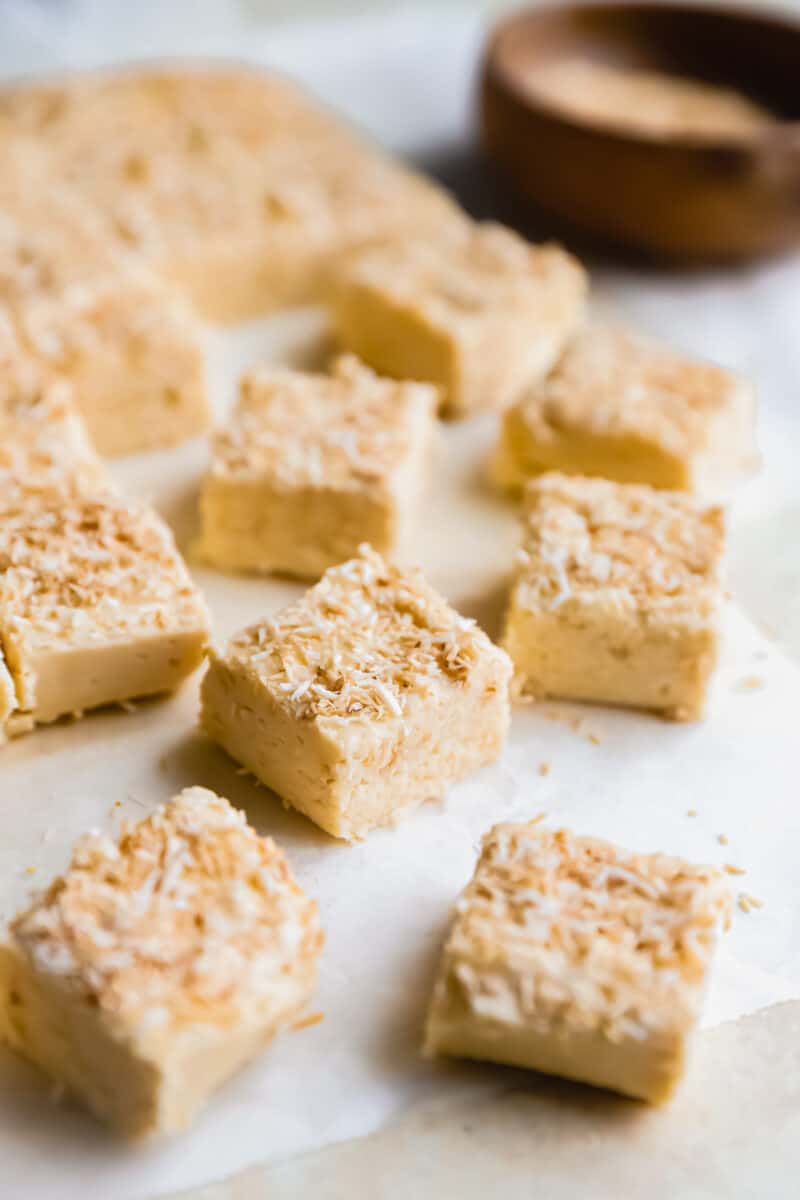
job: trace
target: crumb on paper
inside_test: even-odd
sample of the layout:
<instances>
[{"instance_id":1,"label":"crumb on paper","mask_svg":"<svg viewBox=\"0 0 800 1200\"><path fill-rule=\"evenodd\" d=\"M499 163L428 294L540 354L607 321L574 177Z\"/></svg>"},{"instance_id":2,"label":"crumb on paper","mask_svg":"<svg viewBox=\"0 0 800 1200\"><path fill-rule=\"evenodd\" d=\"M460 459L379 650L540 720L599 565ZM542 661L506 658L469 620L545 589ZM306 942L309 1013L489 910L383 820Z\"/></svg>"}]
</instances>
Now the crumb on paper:
<instances>
[{"instance_id":1,"label":"crumb on paper","mask_svg":"<svg viewBox=\"0 0 800 1200\"><path fill-rule=\"evenodd\" d=\"M717 839L720 845L729 845L729 839L727 835L723 833L719 833Z\"/></svg>"},{"instance_id":2,"label":"crumb on paper","mask_svg":"<svg viewBox=\"0 0 800 1200\"><path fill-rule=\"evenodd\" d=\"M299 1031L320 1024L324 1019L325 1013L318 1011L301 1017L291 1024L290 1029L293 1031Z\"/></svg>"},{"instance_id":3,"label":"crumb on paper","mask_svg":"<svg viewBox=\"0 0 800 1200\"><path fill-rule=\"evenodd\" d=\"M728 875L739 876L746 874L746 869L731 863L725 863L722 868Z\"/></svg>"},{"instance_id":4,"label":"crumb on paper","mask_svg":"<svg viewBox=\"0 0 800 1200\"><path fill-rule=\"evenodd\" d=\"M687 810L687 816L690 818L694 818L698 816L698 812L695 808L691 808Z\"/></svg>"},{"instance_id":5,"label":"crumb on paper","mask_svg":"<svg viewBox=\"0 0 800 1200\"><path fill-rule=\"evenodd\" d=\"M30 865L25 868L25 872L24 872L27 876L31 876L35 874L37 869L34 865Z\"/></svg>"},{"instance_id":6,"label":"crumb on paper","mask_svg":"<svg viewBox=\"0 0 800 1200\"><path fill-rule=\"evenodd\" d=\"M548 762L541 762L538 769L539 776L545 777L549 775L551 770L551 764Z\"/></svg>"},{"instance_id":7,"label":"crumb on paper","mask_svg":"<svg viewBox=\"0 0 800 1200\"><path fill-rule=\"evenodd\" d=\"M538 824L542 822L547 819L547 814L545 811L541 811L529 820L528 823L529 826L533 826Z\"/></svg>"},{"instance_id":8,"label":"crumb on paper","mask_svg":"<svg viewBox=\"0 0 800 1200\"><path fill-rule=\"evenodd\" d=\"M763 901L749 893L741 892L738 896L738 907L744 913L748 913L754 909L759 909L763 908Z\"/></svg>"},{"instance_id":9,"label":"crumb on paper","mask_svg":"<svg viewBox=\"0 0 800 1200\"><path fill-rule=\"evenodd\" d=\"M754 674L750 674L739 679L734 687L737 692L749 692L761 689L765 686L765 680L761 676Z\"/></svg>"},{"instance_id":10,"label":"crumb on paper","mask_svg":"<svg viewBox=\"0 0 800 1200\"><path fill-rule=\"evenodd\" d=\"M594 745L600 745L602 740L597 734L593 733L588 733L587 738L588 742Z\"/></svg>"}]
</instances>

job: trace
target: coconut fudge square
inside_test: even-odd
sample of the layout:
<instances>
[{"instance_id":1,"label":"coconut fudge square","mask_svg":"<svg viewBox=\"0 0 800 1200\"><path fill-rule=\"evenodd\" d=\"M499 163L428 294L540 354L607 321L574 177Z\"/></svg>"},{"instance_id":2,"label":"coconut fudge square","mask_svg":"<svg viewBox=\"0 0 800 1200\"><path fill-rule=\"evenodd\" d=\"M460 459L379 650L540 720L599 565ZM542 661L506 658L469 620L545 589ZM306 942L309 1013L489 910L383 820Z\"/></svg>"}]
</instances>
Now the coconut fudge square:
<instances>
[{"instance_id":1,"label":"coconut fudge square","mask_svg":"<svg viewBox=\"0 0 800 1200\"><path fill-rule=\"evenodd\" d=\"M703 506L687 494L552 473L529 484L523 521L523 537L503 641L514 663L516 687L523 693L652 709L674 719L689 720L701 717L718 650L718 622L723 599L721 572L725 530L723 509Z\"/></svg>"},{"instance_id":2,"label":"coconut fudge square","mask_svg":"<svg viewBox=\"0 0 800 1200\"><path fill-rule=\"evenodd\" d=\"M516 490L530 477L551 470L714 495L721 494L756 467L758 460L754 436L755 398L751 383L720 367L691 359L612 324L595 323L582 330L547 376L531 385L505 414L492 474L500 485Z\"/></svg>"},{"instance_id":3,"label":"coconut fudge square","mask_svg":"<svg viewBox=\"0 0 800 1200\"><path fill-rule=\"evenodd\" d=\"M90 832L76 845L69 868L40 898L11 922L10 940L0 951L0 1036L120 1132L132 1138L171 1133L186 1127L214 1090L264 1048L280 1029L293 1021L312 992L322 939L315 905L295 883L283 854L271 839L258 836L236 809L207 789L188 788L116 839Z\"/></svg>"},{"instance_id":4,"label":"coconut fudge square","mask_svg":"<svg viewBox=\"0 0 800 1200\"><path fill-rule=\"evenodd\" d=\"M358 557L329 570L306 595L273 618L251 626L233 638L222 655L213 655L202 688L202 726L210 737L285 801L337 838L355 840L426 800L441 797L449 785L499 757L508 730L510 664L504 652L493 645L473 621L461 617L413 570L400 570L365 546Z\"/></svg>"},{"instance_id":5,"label":"coconut fudge square","mask_svg":"<svg viewBox=\"0 0 800 1200\"><path fill-rule=\"evenodd\" d=\"M89 491L105 487L108 482L105 468L91 446L85 426L74 405L72 391L67 382L46 378L29 363L15 359L5 359L0 347L0 493L7 495L10 488L15 490L68 485Z\"/></svg>"},{"instance_id":6,"label":"coconut fudge square","mask_svg":"<svg viewBox=\"0 0 800 1200\"><path fill-rule=\"evenodd\" d=\"M490 223L477 225L465 222L437 238L399 239L358 252L342 267L334 300L334 322L342 345L380 372L397 377L432 381L442 388L444 415L461 416L478 409L505 409L522 389L550 368L583 315L587 285L585 273L573 258L556 246L532 246L511 231Z\"/></svg>"},{"instance_id":7,"label":"coconut fudge square","mask_svg":"<svg viewBox=\"0 0 800 1200\"><path fill-rule=\"evenodd\" d=\"M408 544L435 430L436 388L381 379L350 357L338 360L331 376L312 375L281 368L260 367L243 378L239 402L229 425L214 436L211 467L204 483L201 498L202 534L198 553L207 561L223 569L281 573L317 578L330 566L354 556L362 542L368 542L379 552L393 555Z\"/></svg>"},{"instance_id":8,"label":"coconut fudge square","mask_svg":"<svg viewBox=\"0 0 800 1200\"><path fill-rule=\"evenodd\" d=\"M661 854L641 854L564 830L546 831L533 824L500 824L487 834L473 879L459 900L435 984L426 1027L426 1052L507 1063L596 1085L653 1103L665 1100L681 1077L692 1032L697 1024L718 932L730 909L729 891L718 871Z\"/></svg>"},{"instance_id":9,"label":"coconut fudge square","mask_svg":"<svg viewBox=\"0 0 800 1200\"><path fill-rule=\"evenodd\" d=\"M17 703L16 731L42 723L98 706L172 690L203 661L210 619L204 603L194 586L167 527L153 511L108 492L89 496L65 488L0 498L0 642L7 667L14 679Z\"/></svg>"}]
</instances>

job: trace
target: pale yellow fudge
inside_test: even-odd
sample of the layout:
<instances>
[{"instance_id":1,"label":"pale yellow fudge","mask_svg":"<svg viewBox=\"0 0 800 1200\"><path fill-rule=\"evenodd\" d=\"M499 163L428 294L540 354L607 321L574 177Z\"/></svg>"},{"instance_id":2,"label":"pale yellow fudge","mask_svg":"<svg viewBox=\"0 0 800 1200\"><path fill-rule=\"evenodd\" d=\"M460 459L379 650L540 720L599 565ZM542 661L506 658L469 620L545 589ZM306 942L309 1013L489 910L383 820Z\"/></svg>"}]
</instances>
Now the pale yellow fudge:
<instances>
[{"instance_id":1,"label":"pale yellow fudge","mask_svg":"<svg viewBox=\"0 0 800 1200\"><path fill-rule=\"evenodd\" d=\"M485 838L473 879L458 901L434 987L424 1039L427 1053L491 1060L578 1080L654 1103L666 1099L683 1074L690 1039L700 1017L706 984L719 930L730 911L730 892L719 871L661 854L636 853L596 839L522 823L496 825Z\"/></svg>"},{"instance_id":2,"label":"pale yellow fudge","mask_svg":"<svg viewBox=\"0 0 800 1200\"><path fill-rule=\"evenodd\" d=\"M202 687L202 726L228 753L283 799L337 838L356 839L424 801L441 797L449 785L499 757L508 730L510 664L504 652L493 645L475 623L458 615L416 572L389 565L366 546L357 558L329 570L305 596L278 614L237 633L223 654L214 654Z\"/></svg>"},{"instance_id":3,"label":"pale yellow fudge","mask_svg":"<svg viewBox=\"0 0 800 1200\"><path fill-rule=\"evenodd\" d=\"M213 437L211 464L201 492L202 533L197 553L207 561L224 569L283 573L303 577L319 577L326 568L353 556L365 540L379 552L393 555L408 545L435 431L436 389L429 385L383 380L349 356L338 360L330 377L274 367L255 368L242 379L238 405L229 423Z\"/></svg>"},{"instance_id":4,"label":"pale yellow fudge","mask_svg":"<svg viewBox=\"0 0 800 1200\"><path fill-rule=\"evenodd\" d=\"M183 288L204 318L223 321L240 320L277 306L318 297L331 264L343 252L367 239L409 229L437 228L456 219L459 209L438 187L389 160L287 80L247 68L208 67L188 69L174 68L85 75L51 87L6 89L0 108L0 127L16 131L45 152L53 178L65 183L105 220L110 235L145 258L163 278Z\"/></svg>"},{"instance_id":5,"label":"pale yellow fudge","mask_svg":"<svg viewBox=\"0 0 800 1200\"><path fill-rule=\"evenodd\" d=\"M523 693L653 709L679 721L699 718L703 713L708 684L717 660L723 590L721 580L725 530L723 509L703 506L683 493L658 491L649 487L552 473L529 484L523 519L523 534L503 642L514 663L516 688Z\"/></svg>"},{"instance_id":6,"label":"pale yellow fudge","mask_svg":"<svg viewBox=\"0 0 800 1200\"><path fill-rule=\"evenodd\" d=\"M491 471L499 485L516 490L529 477L551 469L716 496L753 471L759 462L755 441L755 392L748 381L725 369L687 357L612 324L595 323L586 327L575 339L546 378L531 385L504 415L499 443Z\"/></svg>"},{"instance_id":7,"label":"pale yellow fudge","mask_svg":"<svg viewBox=\"0 0 800 1200\"><path fill-rule=\"evenodd\" d=\"M0 745L4 744L9 729L13 723L13 715L17 707L17 701L13 678L7 668L0 649Z\"/></svg>"},{"instance_id":8,"label":"pale yellow fudge","mask_svg":"<svg viewBox=\"0 0 800 1200\"><path fill-rule=\"evenodd\" d=\"M476 225L466 222L440 236L399 239L356 252L341 268L333 304L335 328L342 345L380 372L401 378L427 380L442 387L444 415L462 416L478 409L502 410L512 403L523 388L541 377L553 364L583 315L587 286L586 275L575 259L556 246L533 246L511 231L491 223Z\"/></svg>"},{"instance_id":9,"label":"pale yellow fudge","mask_svg":"<svg viewBox=\"0 0 800 1200\"><path fill-rule=\"evenodd\" d=\"M537 61L525 79L525 86L536 99L553 105L565 112L570 120L580 120L604 129L614 128L624 134L654 139L704 141L716 144L722 141L740 141L766 135L776 116L741 91L667 71L634 69L630 66L604 62L577 55L559 54L545 62Z\"/></svg>"},{"instance_id":10,"label":"pale yellow fudge","mask_svg":"<svg viewBox=\"0 0 800 1200\"><path fill-rule=\"evenodd\" d=\"M30 359L40 370L71 382L75 401L98 452L111 455L173 444L205 430L209 420L200 329L182 299L163 285L133 257L116 248L102 225L101 215L88 212L74 195L51 181L41 161L16 142L4 147L6 175L0 181L0 324L12 333L20 354Z\"/></svg>"},{"instance_id":11,"label":"pale yellow fudge","mask_svg":"<svg viewBox=\"0 0 800 1200\"><path fill-rule=\"evenodd\" d=\"M87 495L76 490L54 489L7 496L0 491L0 646L15 685L17 708L10 733L99 706L172 690L203 660L209 628L209 615L176 549L171 532L154 512L110 492Z\"/></svg>"},{"instance_id":12,"label":"pale yellow fudge","mask_svg":"<svg viewBox=\"0 0 800 1200\"><path fill-rule=\"evenodd\" d=\"M239 811L207 789L188 788L139 823L124 829L117 841L98 832L88 834L76 845L69 868L39 899L12 921L9 942L0 949L0 1036L120 1132L131 1138L173 1133L186 1127L214 1090L262 1050L282 1027L292 1024L311 995L322 938L315 905L294 881L283 853L271 839L258 836Z\"/></svg>"},{"instance_id":13,"label":"pale yellow fudge","mask_svg":"<svg viewBox=\"0 0 800 1200\"><path fill-rule=\"evenodd\" d=\"M29 489L70 484L87 491L108 485L106 469L91 446L85 426L75 407L71 388L65 381L48 379L26 361L4 360L0 350L0 494L8 495L9 489Z\"/></svg>"}]
</instances>

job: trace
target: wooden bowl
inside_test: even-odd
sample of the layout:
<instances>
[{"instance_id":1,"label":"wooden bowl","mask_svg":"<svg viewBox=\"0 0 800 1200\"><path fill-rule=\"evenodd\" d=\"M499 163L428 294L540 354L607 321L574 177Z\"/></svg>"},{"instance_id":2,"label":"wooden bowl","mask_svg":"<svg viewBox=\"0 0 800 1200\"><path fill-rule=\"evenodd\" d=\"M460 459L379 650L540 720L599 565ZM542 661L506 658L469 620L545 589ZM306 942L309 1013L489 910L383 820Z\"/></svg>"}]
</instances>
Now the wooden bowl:
<instances>
[{"instance_id":1,"label":"wooden bowl","mask_svg":"<svg viewBox=\"0 0 800 1200\"><path fill-rule=\"evenodd\" d=\"M800 25L778 16L738 10L640 3L566 5L518 13L495 28L485 53L481 87L481 125L484 149L537 208L568 229L653 256L685 261L735 261L778 252L800 242ZM560 56L578 57L621 67L667 72L735 89L769 109L776 119L754 134L713 139L680 133L657 137L592 117L589 121L530 90L535 71Z\"/></svg>"}]
</instances>

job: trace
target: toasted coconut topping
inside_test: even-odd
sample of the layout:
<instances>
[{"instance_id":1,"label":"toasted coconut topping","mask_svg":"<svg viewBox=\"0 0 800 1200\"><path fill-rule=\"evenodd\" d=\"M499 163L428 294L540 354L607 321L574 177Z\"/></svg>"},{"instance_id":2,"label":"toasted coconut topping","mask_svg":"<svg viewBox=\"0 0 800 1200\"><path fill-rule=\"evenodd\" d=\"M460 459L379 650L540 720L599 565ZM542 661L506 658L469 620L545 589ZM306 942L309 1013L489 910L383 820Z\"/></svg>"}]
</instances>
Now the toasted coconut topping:
<instances>
[{"instance_id":1,"label":"toasted coconut topping","mask_svg":"<svg viewBox=\"0 0 800 1200\"><path fill-rule=\"evenodd\" d=\"M46 489L5 497L0 491L0 624L17 635L47 641L69 637L91 640L126 631L209 624L206 610L177 551L170 530L153 511L108 492L90 496L68 489Z\"/></svg>"},{"instance_id":2,"label":"toasted coconut topping","mask_svg":"<svg viewBox=\"0 0 800 1200\"><path fill-rule=\"evenodd\" d=\"M660 854L637 854L596 839L577 837L566 830L549 831L530 824L497 825L486 837L474 878L458 902L456 919L445 952L449 975L472 1011L481 1018L531 1026L543 1031L601 1031L613 1041L685 1028L697 1018L707 971L720 923L729 919L731 894L719 871Z\"/></svg>"},{"instance_id":3,"label":"toasted coconut topping","mask_svg":"<svg viewBox=\"0 0 800 1200\"><path fill-rule=\"evenodd\" d=\"M46 381L32 364L16 357L6 362L0 352L0 494L7 497L11 491L54 486L71 483L80 488L98 488L106 482L105 469L91 447L84 425L73 405L70 386L64 381Z\"/></svg>"},{"instance_id":4,"label":"toasted coconut topping","mask_svg":"<svg viewBox=\"0 0 800 1200\"><path fill-rule=\"evenodd\" d=\"M25 912L12 921L12 934L37 971L58 978L94 1003L118 1030L141 1037L195 1025L238 1026L276 998L293 972L310 970L323 942L315 905L294 881L282 852L271 839L259 837L239 810L204 788L189 788L140 823L124 829L118 841L91 832L76 846L69 869Z\"/></svg>"},{"instance_id":5,"label":"toasted coconut topping","mask_svg":"<svg viewBox=\"0 0 800 1200\"><path fill-rule=\"evenodd\" d=\"M613 324L596 322L590 325L576 337L546 379L532 386L515 407L514 418L528 428L541 446L556 438L573 435L612 439L639 438L653 443L681 458L706 449L715 416L729 405L745 385L734 373L714 365L686 357Z\"/></svg>"},{"instance_id":6,"label":"toasted coconut topping","mask_svg":"<svg viewBox=\"0 0 800 1200\"><path fill-rule=\"evenodd\" d=\"M556 245L534 246L504 227L490 223L474 225L465 222L448 230L447 236L414 239L368 248L355 257L344 278L379 290L398 304L416 308L434 321L449 324L477 319L507 306L540 307L543 314L549 311L563 293L583 293L586 285L583 271L574 259Z\"/></svg>"},{"instance_id":7,"label":"toasted coconut topping","mask_svg":"<svg viewBox=\"0 0 800 1200\"><path fill-rule=\"evenodd\" d=\"M409 700L448 685L464 685L483 662L500 660L511 669L506 657L471 620L461 617L425 583L420 572L391 566L365 545L356 558L329 570L305 596L273 618L250 627L233 639L227 650L227 659L246 666L270 692L299 718L402 718Z\"/></svg>"},{"instance_id":8,"label":"toasted coconut topping","mask_svg":"<svg viewBox=\"0 0 800 1200\"><path fill-rule=\"evenodd\" d=\"M403 383L382 379L349 355L338 360L332 376L312 375L281 368L258 368L243 378L238 406L229 425L215 435L211 471L216 477L247 476L265 479L281 487L355 487L387 486L393 473L404 466L420 438L417 432L420 421L432 421L437 399L436 388L425 384Z\"/></svg>"},{"instance_id":9,"label":"toasted coconut topping","mask_svg":"<svg viewBox=\"0 0 800 1200\"><path fill-rule=\"evenodd\" d=\"M577 597L583 602L598 600L651 611L666 610L706 617L721 603L720 581L724 540L724 513L720 507L704 508L688 495L657 490L644 486L550 473L528 484L522 548L518 558L518 597L525 603L555 609Z\"/></svg>"},{"instance_id":10,"label":"toasted coconut topping","mask_svg":"<svg viewBox=\"0 0 800 1200\"><path fill-rule=\"evenodd\" d=\"M636 70L575 55L556 55L546 63L538 63L524 83L533 96L566 112L569 118L604 127L611 126L626 133L657 139L705 139L714 143L730 139L735 142L762 134L776 119L771 112L736 90L658 70Z\"/></svg>"}]
</instances>

